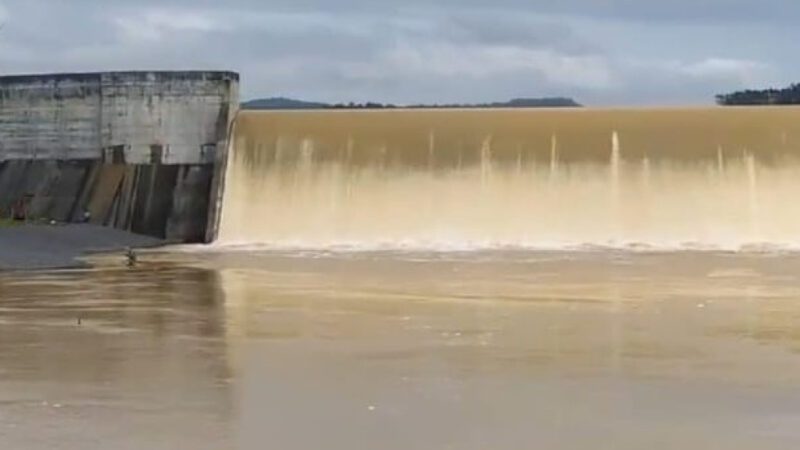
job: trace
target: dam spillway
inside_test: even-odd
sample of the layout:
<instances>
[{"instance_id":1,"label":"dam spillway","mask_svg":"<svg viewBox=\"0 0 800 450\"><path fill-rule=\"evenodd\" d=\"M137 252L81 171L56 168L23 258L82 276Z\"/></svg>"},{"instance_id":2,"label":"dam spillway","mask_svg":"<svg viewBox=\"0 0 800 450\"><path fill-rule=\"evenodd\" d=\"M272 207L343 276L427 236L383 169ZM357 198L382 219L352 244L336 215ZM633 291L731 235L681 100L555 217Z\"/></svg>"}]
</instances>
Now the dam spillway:
<instances>
[{"instance_id":1,"label":"dam spillway","mask_svg":"<svg viewBox=\"0 0 800 450\"><path fill-rule=\"evenodd\" d=\"M242 112L238 117L229 155L219 235L219 244L277 248L430 249L519 248L553 249L590 247L740 249L755 246L797 247L800 239L800 108L745 108L639 109L423 110L278 112Z\"/></svg>"}]
</instances>

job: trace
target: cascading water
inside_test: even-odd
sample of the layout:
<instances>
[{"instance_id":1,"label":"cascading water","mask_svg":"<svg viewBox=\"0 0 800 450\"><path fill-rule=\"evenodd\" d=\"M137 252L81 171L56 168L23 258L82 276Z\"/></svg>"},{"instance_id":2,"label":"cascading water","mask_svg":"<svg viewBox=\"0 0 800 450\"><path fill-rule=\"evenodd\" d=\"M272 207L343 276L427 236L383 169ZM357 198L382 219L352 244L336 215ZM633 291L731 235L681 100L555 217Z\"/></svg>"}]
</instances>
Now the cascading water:
<instances>
[{"instance_id":1,"label":"cascading water","mask_svg":"<svg viewBox=\"0 0 800 450\"><path fill-rule=\"evenodd\" d=\"M242 113L238 119L227 171L219 245L255 245L272 247L381 249L568 248L587 246L738 249L753 245L800 247L800 108L710 108L706 109L601 110L455 110L335 111Z\"/></svg>"}]
</instances>

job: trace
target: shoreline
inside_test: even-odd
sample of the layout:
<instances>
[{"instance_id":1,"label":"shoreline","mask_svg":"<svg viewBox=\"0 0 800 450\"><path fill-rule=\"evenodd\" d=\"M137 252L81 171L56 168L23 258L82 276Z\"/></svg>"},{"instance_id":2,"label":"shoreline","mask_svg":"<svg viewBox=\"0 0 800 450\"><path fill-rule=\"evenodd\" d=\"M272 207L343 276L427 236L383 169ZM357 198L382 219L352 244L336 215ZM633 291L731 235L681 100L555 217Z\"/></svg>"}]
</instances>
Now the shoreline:
<instances>
[{"instance_id":1,"label":"shoreline","mask_svg":"<svg viewBox=\"0 0 800 450\"><path fill-rule=\"evenodd\" d=\"M159 247L168 243L163 240L97 225L85 224L34 225L22 224L0 228L0 273L8 272L84 268L91 266L80 258L96 253L123 251L127 248L148 248Z\"/></svg>"}]
</instances>

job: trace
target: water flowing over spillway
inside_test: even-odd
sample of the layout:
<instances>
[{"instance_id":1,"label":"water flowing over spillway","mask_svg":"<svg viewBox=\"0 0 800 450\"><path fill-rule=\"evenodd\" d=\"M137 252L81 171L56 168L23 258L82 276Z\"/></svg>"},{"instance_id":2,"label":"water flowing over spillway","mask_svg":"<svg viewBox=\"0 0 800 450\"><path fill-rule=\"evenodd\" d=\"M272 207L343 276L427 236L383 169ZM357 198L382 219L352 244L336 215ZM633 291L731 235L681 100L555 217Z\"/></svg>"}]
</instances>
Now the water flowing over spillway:
<instances>
[{"instance_id":1,"label":"water flowing over spillway","mask_svg":"<svg viewBox=\"0 0 800 450\"><path fill-rule=\"evenodd\" d=\"M800 247L800 108L699 108L695 109L424 110L275 112L244 112L238 117L228 164L218 244L287 248L416 249L449 250L492 248L560 249L601 247L742 249L752 246Z\"/></svg>"}]
</instances>

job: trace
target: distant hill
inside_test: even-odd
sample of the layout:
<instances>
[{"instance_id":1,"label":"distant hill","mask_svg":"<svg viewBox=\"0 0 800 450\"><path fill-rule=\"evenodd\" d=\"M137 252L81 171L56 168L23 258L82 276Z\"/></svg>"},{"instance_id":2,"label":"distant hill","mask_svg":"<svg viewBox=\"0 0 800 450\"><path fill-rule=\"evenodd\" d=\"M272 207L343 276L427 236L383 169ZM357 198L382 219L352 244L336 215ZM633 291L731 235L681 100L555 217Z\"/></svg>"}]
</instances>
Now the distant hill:
<instances>
[{"instance_id":1,"label":"distant hill","mask_svg":"<svg viewBox=\"0 0 800 450\"><path fill-rule=\"evenodd\" d=\"M257 99L245 102L241 104L242 109L259 110L274 110L289 109L293 110L298 109L323 109L328 107L329 105L323 103L309 102L281 97L275 97L273 98Z\"/></svg>"},{"instance_id":2,"label":"distant hill","mask_svg":"<svg viewBox=\"0 0 800 450\"><path fill-rule=\"evenodd\" d=\"M499 102L476 104L465 104L423 105L414 105L411 107L420 108L523 108L552 107L579 107L583 106L570 98L558 97L548 97L544 98L518 98L503 102Z\"/></svg>"},{"instance_id":3,"label":"distant hill","mask_svg":"<svg viewBox=\"0 0 800 450\"><path fill-rule=\"evenodd\" d=\"M777 89L773 88L761 90L747 90L724 94L717 95L716 100L719 105L726 106L757 105L793 105L800 104L800 84L792 84L791 86L781 89Z\"/></svg>"},{"instance_id":4,"label":"distant hill","mask_svg":"<svg viewBox=\"0 0 800 450\"><path fill-rule=\"evenodd\" d=\"M315 109L383 109L406 108L525 108L548 107L578 107L583 106L569 98L558 97L540 98L519 98L504 102L500 102L476 104L419 104L403 106L370 102L364 103L342 103L332 104L316 102L310 102L280 97L257 99L245 102L241 104L242 109L249 110L292 110Z\"/></svg>"}]
</instances>

